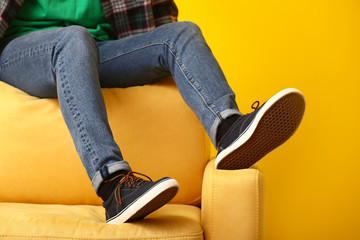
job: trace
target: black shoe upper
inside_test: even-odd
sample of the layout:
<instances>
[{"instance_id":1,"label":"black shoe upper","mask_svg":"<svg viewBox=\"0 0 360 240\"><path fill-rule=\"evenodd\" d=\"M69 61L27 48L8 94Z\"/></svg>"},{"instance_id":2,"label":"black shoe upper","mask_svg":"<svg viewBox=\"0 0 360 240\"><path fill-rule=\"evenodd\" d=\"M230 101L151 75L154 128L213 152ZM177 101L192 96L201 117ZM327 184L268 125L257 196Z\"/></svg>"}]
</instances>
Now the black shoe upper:
<instances>
[{"instance_id":1,"label":"black shoe upper","mask_svg":"<svg viewBox=\"0 0 360 240\"><path fill-rule=\"evenodd\" d=\"M217 148L218 151L217 156L222 151L228 147L245 133L255 117L258 112L264 105L260 106L262 107L257 108L252 112L248 114L244 115L243 115L236 120L233 124L222 137L219 142L218 141Z\"/></svg>"},{"instance_id":2,"label":"black shoe upper","mask_svg":"<svg viewBox=\"0 0 360 240\"><path fill-rule=\"evenodd\" d=\"M161 182L171 178L166 177L154 182L149 178L149 181L136 176L135 176L133 172L129 172L128 174L121 174L108 181L119 181L112 193L106 201L104 201L103 206L106 210L106 220L109 221L114 218L120 215L147 192L155 186Z\"/></svg>"},{"instance_id":3,"label":"black shoe upper","mask_svg":"<svg viewBox=\"0 0 360 240\"><path fill-rule=\"evenodd\" d=\"M241 117L243 115L239 115L235 114L233 115L232 115L223 120L219 125L217 129L216 138L216 142L218 143L224 135L237 119Z\"/></svg>"}]
</instances>

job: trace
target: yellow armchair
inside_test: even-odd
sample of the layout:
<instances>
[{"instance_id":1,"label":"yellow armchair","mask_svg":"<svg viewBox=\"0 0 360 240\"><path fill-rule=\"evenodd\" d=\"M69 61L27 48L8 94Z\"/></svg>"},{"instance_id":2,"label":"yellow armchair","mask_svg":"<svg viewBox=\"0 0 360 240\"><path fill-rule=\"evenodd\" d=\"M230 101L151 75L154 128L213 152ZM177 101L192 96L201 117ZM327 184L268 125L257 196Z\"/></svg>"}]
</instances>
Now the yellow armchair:
<instances>
[{"instance_id":1,"label":"yellow armchair","mask_svg":"<svg viewBox=\"0 0 360 240\"><path fill-rule=\"evenodd\" d=\"M105 212L101 205L101 199L97 197L76 152L62 116L56 99L38 99L0 81L0 239L105 239L239 239L250 240L261 239L263 231L263 177L258 169L250 169L230 171L214 169L214 161L209 159L209 139L193 112L186 106L171 78L155 84L123 89L103 89L109 120L114 136L120 147L125 158L135 171L143 172L155 179L165 176L176 178L180 185L180 192L171 202L140 221L118 225L106 225L105 220Z\"/></svg>"}]
</instances>

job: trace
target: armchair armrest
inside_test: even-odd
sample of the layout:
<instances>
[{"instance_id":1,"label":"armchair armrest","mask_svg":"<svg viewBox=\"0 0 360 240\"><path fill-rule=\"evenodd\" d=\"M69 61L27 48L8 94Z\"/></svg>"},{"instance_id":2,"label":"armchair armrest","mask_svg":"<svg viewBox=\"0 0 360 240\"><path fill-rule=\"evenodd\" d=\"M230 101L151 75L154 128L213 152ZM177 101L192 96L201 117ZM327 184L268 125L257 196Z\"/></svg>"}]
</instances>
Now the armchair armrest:
<instances>
[{"instance_id":1,"label":"armchair armrest","mask_svg":"<svg viewBox=\"0 0 360 240\"><path fill-rule=\"evenodd\" d=\"M227 239L258 240L263 238L264 214L264 195L263 178L262 174L259 170L255 169L227 170L219 170L215 169L214 159L207 164L204 175L202 192L201 221L206 240L210 239L213 240Z\"/></svg>"}]
</instances>

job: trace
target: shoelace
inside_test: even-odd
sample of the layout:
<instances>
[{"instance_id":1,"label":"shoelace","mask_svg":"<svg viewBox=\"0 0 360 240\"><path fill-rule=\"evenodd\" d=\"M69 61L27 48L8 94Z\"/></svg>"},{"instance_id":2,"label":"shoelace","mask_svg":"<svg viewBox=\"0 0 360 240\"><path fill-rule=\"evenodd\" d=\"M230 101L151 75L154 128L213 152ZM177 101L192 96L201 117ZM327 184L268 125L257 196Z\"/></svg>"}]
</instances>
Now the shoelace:
<instances>
[{"instance_id":1,"label":"shoelace","mask_svg":"<svg viewBox=\"0 0 360 240\"><path fill-rule=\"evenodd\" d=\"M116 179L121 177L119 183L115 189L115 193L114 191L116 201L119 206L122 206L122 203L120 191L121 187L127 184L130 188L136 185L138 186L144 182L147 181L143 179L134 175L135 174L137 174L147 178L152 182L152 179L146 175L136 172L131 171L126 174L120 174L116 176L111 179L104 181L106 182L110 182L115 180Z\"/></svg>"},{"instance_id":2,"label":"shoelace","mask_svg":"<svg viewBox=\"0 0 360 240\"><path fill-rule=\"evenodd\" d=\"M255 101L251 106L251 108L255 110L260 106L260 102L259 101ZM256 105L256 106L253 105L257 104Z\"/></svg>"}]
</instances>

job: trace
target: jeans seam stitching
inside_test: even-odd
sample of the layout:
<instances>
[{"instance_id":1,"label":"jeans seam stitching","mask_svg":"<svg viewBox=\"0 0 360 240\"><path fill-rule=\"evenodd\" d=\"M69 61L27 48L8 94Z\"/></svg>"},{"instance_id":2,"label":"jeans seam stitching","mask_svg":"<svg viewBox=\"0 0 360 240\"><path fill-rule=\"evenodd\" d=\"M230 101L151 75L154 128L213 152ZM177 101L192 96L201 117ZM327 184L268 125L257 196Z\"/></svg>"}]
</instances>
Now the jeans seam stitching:
<instances>
[{"instance_id":1,"label":"jeans seam stitching","mask_svg":"<svg viewBox=\"0 0 360 240\"><path fill-rule=\"evenodd\" d=\"M171 54L174 58L176 62L176 63L184 76L195 91L196 91L203 101L208 109L215 115L215 117L219 119L220 121L223 120L221 116L219 111L213 107L211 105L206 99L209 98L204 94L203 94L198 84L195 85L196 82L191 80L194 79L189 75L181 60L177 57L171 46L168 42L165 41L161 43L164 44L168 47Z\"/></svg>"},{"instance_id":2,"label":"jeans seam stitching","mask_svg":"<svg viewBox=\"0 0 360 240\"><path fill-rule=\"evenodd\" d=\"M125 52L118 54L113 55L109 57L104 60L100 61L100 64L110 61L114 59L122 56L125 55L129 54L136 51L140 50L144 48L150 47L156 45L160 45L163 43L154 42L146 45L136 47L133 49L126 52Z\"/></svg>"},{"instance_id":3,"label":"jeans seam stitching","mask_svg":"<svg viewBox=\"0 0 360 240\"><path fill-rule=\"evenodd\" d=\"M0 68L2 69L5 67L10 66L26 58L27 57L31 57L38 54L51 50L56 43L47 43L49 44L44 44L40 45L35 48L26 49L25 51L20 52L13 56L10 56L9 59L2 64L0 64Z\"/></svg>"},{"instance_id":4,"label":"jeans seam stitching","mask_svg":"<svg viewBox=\"0 0 360 240\"><path fill-rule=\"evenodd\" d=\"M83 128L83 123L80 112L79 111L76 105L73 101L73 97L71 96L71 92L68 81L66 81L66 79L65 75L66 74L61 74L59 78L60 82L60 86L63 92L64 96L65 102L69 108L70 113L73 120L75 120L75 127L79 135L80 139L80 140L85 147L85 150L89 152L93 157L95 157L91 163L96 162L98 161L98 157L96 156L94 151L92 151L92 145L87 137L87 134L84 127ZM63 73L62 68L63 70L62 64L63 66L64 61L62 56L58 56L60 61L58 61L59 67L59 73Z\"/></svg>"}]
</instances>

